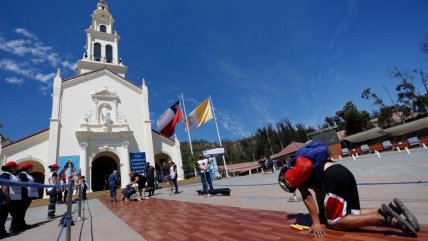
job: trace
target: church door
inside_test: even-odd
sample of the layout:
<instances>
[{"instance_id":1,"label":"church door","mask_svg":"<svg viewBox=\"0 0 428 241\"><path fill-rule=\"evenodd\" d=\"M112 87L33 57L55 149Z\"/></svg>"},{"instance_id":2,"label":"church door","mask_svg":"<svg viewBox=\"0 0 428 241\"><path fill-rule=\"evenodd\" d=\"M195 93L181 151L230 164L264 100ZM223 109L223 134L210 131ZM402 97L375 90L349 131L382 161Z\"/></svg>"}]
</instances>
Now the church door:
<instances>
[{"instance_id":1,"label":"church door","mask_svg":"<svg viewBox=\"0 0 428 241\"><path fill-rule=\"evenodd\" d=\"M114 169L119 171L117 172L120 173L117 163L112 157L106 156L101 156L97 158L92 162L91 185L92 191L98 191L108 189L107 179Z\"/></svg>"}]
</instances>

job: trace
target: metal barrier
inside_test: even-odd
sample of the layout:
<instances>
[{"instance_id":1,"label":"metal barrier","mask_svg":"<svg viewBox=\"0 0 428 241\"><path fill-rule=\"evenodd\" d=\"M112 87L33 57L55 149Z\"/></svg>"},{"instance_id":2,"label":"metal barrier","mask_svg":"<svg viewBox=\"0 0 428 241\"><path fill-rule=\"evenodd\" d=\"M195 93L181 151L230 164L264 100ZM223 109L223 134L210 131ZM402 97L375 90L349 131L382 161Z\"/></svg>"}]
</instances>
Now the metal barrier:
<instances>
[{"instance_id":1,"label":"metal barrier","mask_svg":"<svg viewBox=\"0 0 428 241\"><path fill-rule=\"evenodd\" d=\"M67 211L63 219L64 220L60 231L56 240L59 241L63 232L64 228L66 228L66 241L71 241L71 234L72 214L79 208L78 220L81 220L81 209L82 193L82 189L81 185L77 185L79 195L78 204L72 212L72 200L73 184L59 185L53 185L36 183L32 183L17 181L13 181L2 179L0 179L0 186L24 187L47 188L67 187L69 195L67 197Z\"/></svg>"}]
</instances>

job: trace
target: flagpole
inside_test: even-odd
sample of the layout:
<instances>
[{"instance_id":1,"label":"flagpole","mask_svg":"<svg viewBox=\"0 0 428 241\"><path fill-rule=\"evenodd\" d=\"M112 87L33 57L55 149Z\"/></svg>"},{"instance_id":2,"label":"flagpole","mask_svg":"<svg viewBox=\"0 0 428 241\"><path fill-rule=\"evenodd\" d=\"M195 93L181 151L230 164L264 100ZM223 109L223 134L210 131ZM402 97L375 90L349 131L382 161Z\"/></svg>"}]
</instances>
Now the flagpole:
<instances>
[{"instance_id":1,"label":"flagpole","mask_svg":"<svg viewBox=\"0 0 428 241\"><path fill-rule=\"evenodd\" d=\"M188 137L190 146L191 153L193 156L193 151L192 144L191 140L190 131L187 120L187 116L184 100L184 96L182 92L181 93L183 108L185 116L185 122L186 124Z\"/></svg>"},{"instance_id":2,"label":"flagpole","mask_svg":"<svg viewBox=\"0 0 428 241\"><path fill-rule=\"evenodd\" d=\"M210 102L211 106L214 119L217 132L219 140L220 147L222 147L222 144L220 136L218 127L215 114L215 111L212 100L211 95L209 95ZM226 173L226 177L229 177L227 168L226 161L224 155L222 156L223 158L225 171Z\"/></svg>"},{"instance_id":3,"label":"flagpole","mask_svg":"<svg viewBox=\"0 0 428 241\"><path fill-rule=\"evenodd\" d=\"M192 157L193 155L193 151L191 139L189 125L188 127L187 117L186 108L185 110L184 96L182 92L181 93L183 108L185 117L184 121L185 120L187 131L190 147ZM194 175L197 176L196 169L196 167L194 167Z\"/></svg>"}]
</instances>

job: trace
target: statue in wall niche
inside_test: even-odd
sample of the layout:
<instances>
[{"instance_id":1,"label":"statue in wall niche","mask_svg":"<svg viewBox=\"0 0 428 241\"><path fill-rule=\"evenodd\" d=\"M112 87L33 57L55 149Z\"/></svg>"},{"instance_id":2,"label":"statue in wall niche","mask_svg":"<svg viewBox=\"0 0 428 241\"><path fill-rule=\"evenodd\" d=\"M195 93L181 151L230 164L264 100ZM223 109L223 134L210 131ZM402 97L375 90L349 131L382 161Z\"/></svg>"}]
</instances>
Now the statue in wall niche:
<instances>
[{"instance_id":1,"label":"statue in wall niche","mask_svg":"<svg viewBox=\"0 0 428 241\"><path fill-rule=\"evenodd\" d=\"M104 125L109 125L111 122L111 111L108 109L106 104L104 104L103 108L101 110L101 115L102 121Z\"/></svg>"}]
</instances>

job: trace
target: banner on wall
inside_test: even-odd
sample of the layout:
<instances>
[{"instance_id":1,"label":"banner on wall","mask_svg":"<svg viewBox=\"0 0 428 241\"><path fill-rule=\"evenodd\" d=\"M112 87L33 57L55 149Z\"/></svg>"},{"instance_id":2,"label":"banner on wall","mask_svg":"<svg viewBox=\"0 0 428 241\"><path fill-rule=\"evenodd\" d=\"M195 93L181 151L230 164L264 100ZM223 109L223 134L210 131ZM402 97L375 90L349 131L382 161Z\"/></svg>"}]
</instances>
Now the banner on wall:
<instances>
[{"instance_id":1,"label":"banner on wall","mask_svg":"<svg viewBox=\"0 0 428 241\"><path fill-rule=\"evenodd\" d=\"M146 157L145 152L139 152L135 153L130 153L130 161L131 171L135 172L136 173L144 173L146 168Z\"/></svg>"},{"instance_id":2,"label":"banner on wall","mask_svg":"<svg viewBox=\"0 0 428 241\"><path fill-rule=\"evenodd\" d=\"M61 173L67 167L65 167L68 161L71 160L76 171L80 174L80 155L76 155L74 156L59 156L59 160L58 164L60 167L58 171L58 173Z\"/></svg>"}]
</instances>

